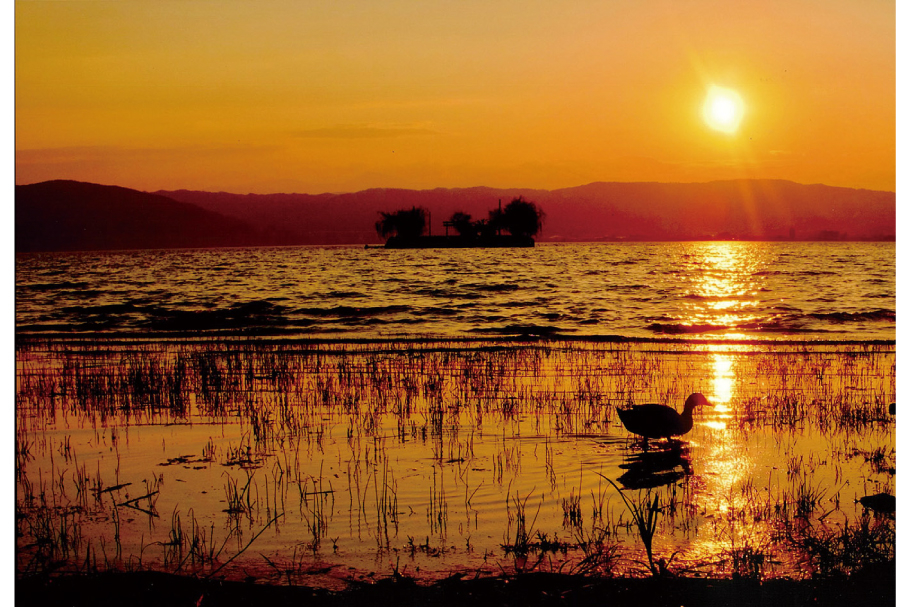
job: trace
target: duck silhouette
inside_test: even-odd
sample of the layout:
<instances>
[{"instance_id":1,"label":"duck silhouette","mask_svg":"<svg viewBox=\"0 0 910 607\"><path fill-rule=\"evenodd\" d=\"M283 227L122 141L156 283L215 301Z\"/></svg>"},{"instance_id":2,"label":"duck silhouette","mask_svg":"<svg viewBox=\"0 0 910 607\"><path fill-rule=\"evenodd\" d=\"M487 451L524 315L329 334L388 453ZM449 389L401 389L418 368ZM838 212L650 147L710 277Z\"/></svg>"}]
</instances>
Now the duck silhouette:
<instances>
[{"instance_id":1,"label":"duck silhouette","mask_svg":"<svg viewBox=\"0 0 910 607\"><path fill-rule=\"evenodd\" d=\"M896 513L896 497L886 493L880 493L869 496L865 496L859 499L860 504L864 507L872 510L877 513L892 514Z\"/></svg>"},{"instance_id":2,"label":"duck silhouette","mask_svg":"<svg viewBox=\"0 0 910 607\"><path fill-rule=\"evenodd\" d=\"M648 439L670 438L688 433L693 427L693 411L698 406L710 405L709 401L700 393L693 393L686 400L682 414L671 407L659 404L644 404L617 410L618 415L625 428L630 432Z\"/></svg>"}]
</instances>

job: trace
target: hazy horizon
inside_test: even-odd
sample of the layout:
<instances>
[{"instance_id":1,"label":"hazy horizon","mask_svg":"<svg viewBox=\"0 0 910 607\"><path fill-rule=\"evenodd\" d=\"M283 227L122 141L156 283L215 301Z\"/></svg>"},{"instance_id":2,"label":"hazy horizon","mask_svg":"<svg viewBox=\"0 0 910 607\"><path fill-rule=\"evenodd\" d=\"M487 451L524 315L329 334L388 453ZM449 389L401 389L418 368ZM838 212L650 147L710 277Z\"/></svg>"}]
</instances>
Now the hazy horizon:
<instances>
[{"instance_id":1,"label":"hazy horizon","mask_svg":"<svg viewBox=\"0 0 910 607\"><path fill-rule=\"evenodd\" d=\"M133 188L117 183L88 182L77 179L52 178L24 183L16 182L16 186L34 185L51 181L73 181L106 186L123 187L147 193L186 191L196 191L210 193L221 193L235 195L279 195L283 194L312 196L354 194L375 190L401 190L421 192L482 189L551 192L575 189L598 184L621 184L625 185L642 184L675 185L698 185L742 181L775 181L792 183L807 186L822 186L879 192L896 193L896 187L890 190L870 188L839 186L821 182L808 183L786 179L764 178L743 178L717 179L705 181L661 181L657 180L637 181L615 180L608 181L598 180L555 188L539 188L517 185L499 187L481 184L471 186L455 187L440 186L420 188L409 188L374 186L350 191L315 191L311 192L289 191L272 191L264 192L234 191L223 189L199 190L192 188L157 188L143 189Z\"/></svg>"}]
</instances>

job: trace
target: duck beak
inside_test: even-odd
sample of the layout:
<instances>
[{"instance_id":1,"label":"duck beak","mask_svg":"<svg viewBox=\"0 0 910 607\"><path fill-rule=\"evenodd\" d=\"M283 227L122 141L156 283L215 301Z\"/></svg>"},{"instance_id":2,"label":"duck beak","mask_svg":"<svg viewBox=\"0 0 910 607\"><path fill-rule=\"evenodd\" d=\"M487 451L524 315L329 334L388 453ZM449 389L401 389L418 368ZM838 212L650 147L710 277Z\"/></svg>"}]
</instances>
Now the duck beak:
<instances>
[{"instance_id":1,"label":"duck beak","mask_svg":"<svg viewBox=\"0 0 910 607\"><path fill-rule=\"evenodd\" d=\"M696 396L695 401L696 406L707 406L714 407L715 405L710 402L703 394L699 393L692 396Z\"/></svg>"}]
</instances>

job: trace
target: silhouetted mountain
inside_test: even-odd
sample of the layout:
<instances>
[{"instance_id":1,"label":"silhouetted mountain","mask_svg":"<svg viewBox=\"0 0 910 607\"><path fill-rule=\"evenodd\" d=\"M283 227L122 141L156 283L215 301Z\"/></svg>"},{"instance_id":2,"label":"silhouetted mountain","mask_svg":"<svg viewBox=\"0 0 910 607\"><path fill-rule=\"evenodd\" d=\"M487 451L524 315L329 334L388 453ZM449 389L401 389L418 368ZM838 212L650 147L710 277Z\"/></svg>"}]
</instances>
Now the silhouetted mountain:
<instances>
[{"instance_id":1,"label":"silhouetted mountain","mask_svg":"<svg viewBox=\"0 0 910 607\"><path fill-rule=\"evenodd\" d=\"M310 195L302 194L245 195L181 190L158 193L249 222L270 244L365 244L382 242L374 228L379 212L421 206L430 210L432 234L443 234L442 223L457 211L462 211L483 219L501 200L504 205L519 195L537 203L547 215L539 241L749 239L753 240L788 239L804 240L893 239L895 234L895 193L816 185L804 185L782 180L739 180L702 183L594 183L578 187L554 190L474 188L421 190L371 189L355 193Z\"/></svg>"},{"instance_id":2,"label":"silhouetted mountain","mask_svg":"<svg viewBox=\"0 0 910 607\"><path fill-rule=\"evenodd\" d=\"M125 188L70 181L52 181L16 187L16 251L34 251L318 244L378 244L382 242L374 227L380 212L420 206L429 209L431 234L444 234L442 223L459 210L481 220L502 201L504 205L519 195L534 202L547 214L539 241L751 239L810 240L893 239L895 234L895 193L769 180L741 180L683 184L643 183L597 183L557 190L475 188L422 190L372 189L354 193L313 195L297 194L246 195L189 191L146 193Z\"/></svg>"},{"instance_id":3,"label":"silhouetted mountain","mask_svg":"<svg viewBox=\"0 0 910 607\"><path fill-rule=\"evenodd\" d=\"M253 229L240 219L225 216L189 203L125 188L59 180L15 187L15 251L60 251L233 246L257 243Z\"/></svg>"}]
</instances>

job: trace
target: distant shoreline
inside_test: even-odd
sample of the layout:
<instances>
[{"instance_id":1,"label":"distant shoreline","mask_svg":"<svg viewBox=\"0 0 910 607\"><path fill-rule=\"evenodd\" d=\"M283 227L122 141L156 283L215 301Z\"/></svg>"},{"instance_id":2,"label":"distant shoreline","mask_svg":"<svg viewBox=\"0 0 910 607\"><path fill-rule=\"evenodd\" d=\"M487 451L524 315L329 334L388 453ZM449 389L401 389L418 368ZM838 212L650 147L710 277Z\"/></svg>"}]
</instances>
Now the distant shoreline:
<instances>
[{"instance_id":1,"label":"distant shoreline","mask_svg":"<svg viewBox=\"0 0 910 607\"><path fill-rule=\"evenodd\" d=\"M235 194L180 190L149 193L122 187L63 180L15 186L15 251L126 250L252 246L363 245L378 243L375 227L376 215L392 205L425 208L429 217L437 218L425 226L429 234L442 234L446 219L458 212L475 217L485 217L490 201L525 195L547 213L546 221L536 237L536 242L635 242L738 241L798 242L821 241L895 241L896 193L770 180L723 181L691 184L600 182L559 190L472 188L429 190L375 189L343 194Z\"/></svg>"},{"instance_id":2,"label":"distant shoreline","mask_svg":"<svg viewBox=\"0 0 910 607\"><path fill-rule=\"evenodd\" d=\"M469 248L531 248L535 246L534 238L520 236L506 235L496 235L487 237L467 238L469 237L443 235L445 236L421 236L414 238L403 238L396 236L390 237L383 248L390 249Z\"/></svg>"},{"instance_id":3,"label":"distant shoreline","mask_svg":"<svg viewBox=\"0 0 910 607\"><path fill-rule=\"evenodd\" d=\"M809 347L866 346L874 348L896 347L896 339L845 340L747 339L660 337L630 337L613 335L591 336L557 335L553 336L529 335L506 335L493 337L469 336L454 337L422 335L402 337L319 337L239 334L214 334L188 333L165 335L130 333L22 333L16 332L16 347L47 343L73 344L78 342L132 344L204 344L221 343L261 345L316 346L401 346L404 351L415 345L442 348L451 345L454 350L482 348L507 349L526 347L546 347L572 344L589 345L602 344L676 346L748 346L769 347L792 346Z\"/></svg>"},{"instance_id":4,"label":"distant shoreline","mask_svg":"<svg viewBox=\"0 0 910 607\"><path fill-rule=\"evenodd\" d=\"M93 248L89 249L43 249L15 250L15 255L38 255L50 253L58 254L81 254L147 251L239 249L310 248L349 248L399 250L443 248L481 248L490 245L446 246L391 247L381 243L372 243L347 242L343 243L319 244L300 243L296 244L249 244L204 246L142 247ZM656 240L650 239L636 240L632 239L564 240L543 239L525 247L529 248L577 244L610 245L618 244L641 245L649 244L718 242L731 243L741 242L779 244L816 243L827 244L872 243L896 243L896 238L893 236L885 238L854 239L838 240L804 239L787 240L781 239L701 239L697 238ZM508 248L514 245L500 245L500 248Z\"/></svg>"}]
</instances>

